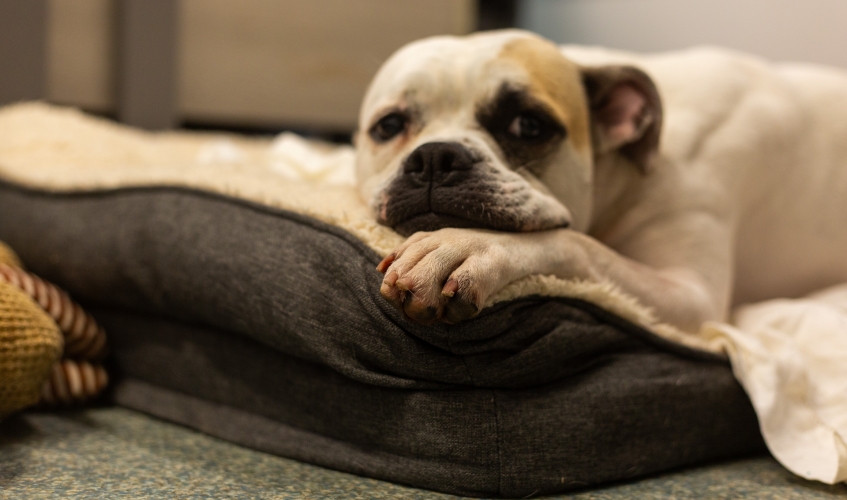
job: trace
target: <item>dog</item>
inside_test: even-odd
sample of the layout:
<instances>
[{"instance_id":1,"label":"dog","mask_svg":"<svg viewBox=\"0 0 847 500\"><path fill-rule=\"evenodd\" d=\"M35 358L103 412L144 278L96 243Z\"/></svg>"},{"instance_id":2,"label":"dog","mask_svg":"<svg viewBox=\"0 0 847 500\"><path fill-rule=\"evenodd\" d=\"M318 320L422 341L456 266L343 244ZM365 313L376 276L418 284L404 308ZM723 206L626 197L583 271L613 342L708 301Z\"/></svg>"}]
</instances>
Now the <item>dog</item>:
<instances>
[{"instance_id":1,"label":"dog","mask_svg":"<svg viewBox=\"0 0 847 500\"><path fill-rule=\"evenodd\" d=\"M778 297L794 297L847 280L847 74L834 69L795 64L773 65L751 56L715 48L700 48L663 54L640 55L589 47L559 46L527 31L507 30L456 37L435 37L412 43L395 53L379 70L365 95L355 138L358 187L379 221L409 238L379 264L382 296L410 319L423 324L460 322L477 315L487 298L514 280L534 274L614 284L652 309L660 320L690 333L707 320L726 320L732 305Z\"/></svg>"}]
</instances>

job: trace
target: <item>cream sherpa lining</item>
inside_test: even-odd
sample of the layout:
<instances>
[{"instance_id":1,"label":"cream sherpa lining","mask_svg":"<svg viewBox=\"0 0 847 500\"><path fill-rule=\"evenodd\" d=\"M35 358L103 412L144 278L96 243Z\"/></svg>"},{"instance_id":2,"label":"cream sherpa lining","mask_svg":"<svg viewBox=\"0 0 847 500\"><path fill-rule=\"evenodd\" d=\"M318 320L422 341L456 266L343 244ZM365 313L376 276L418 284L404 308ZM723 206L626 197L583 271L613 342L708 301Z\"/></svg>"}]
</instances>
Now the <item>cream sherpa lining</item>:
<instances>
[{"instance_id":1,"label":"cream sherpa lining","mask_svg":"<svg viewBox=\"0 0 847 500\"><path fill-rule=\"evenodd\" d=\"M210 191L304 214L344 229L353 234L384 257L403 241L402 236L377 223L351 183L353 164L353 148L308 142L286 133L275 140L250 139L233 135L186 133L149 133L85 115L75 110L38 103L22 103L0 109L0 178L31 188L60 192L157 185L182 186ZM562 280L551 276L530 276L509 285L489 300L486 306L528 295L559 296L585 300L672 341L691 347L720 353L720 346L696 334L684 333L669 325L659 323L652 312L612 284Z\"/></svg>"}]
</instances>

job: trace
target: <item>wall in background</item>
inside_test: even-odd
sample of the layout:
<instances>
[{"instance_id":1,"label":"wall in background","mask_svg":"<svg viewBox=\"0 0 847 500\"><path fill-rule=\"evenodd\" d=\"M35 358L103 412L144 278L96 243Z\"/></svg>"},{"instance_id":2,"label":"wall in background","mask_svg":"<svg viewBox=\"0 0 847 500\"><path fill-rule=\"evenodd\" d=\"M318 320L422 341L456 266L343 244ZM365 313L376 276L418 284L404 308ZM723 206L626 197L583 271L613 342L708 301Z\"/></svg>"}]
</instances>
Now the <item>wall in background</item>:
<instances>
[{"instance_id":1,"label":"wall in background","mask_svg":"<svg viewBox=\"0 0 847 500\"><path fill-rule=\"evenodd\" d=\"M116 3L110 0L48 0L47 31L47 97L52 101L77 105L91 111L102 112L115 111L117 99Z\"/></svg>"},{"instance_id":2,"label":"wall in background","mask_svg":"<svg viewBox=\"0 0 847 500\"><path fill-rule=\"evenodd\" d=\"M399 47L412 40L436 34L464 34L476 27L476 3L471 0L285 0L180 0L179 108L183 118L196 122L267 124L287 123L343 130L354 128L365 88L382 62Z\"/></svg>"},{"instance_id":3,"label":"wall in background","mask_svg":"<svg viewBox=\"0 0 847 500\"><path fill-rule=\"evenodd\" d=\"M347 132L355 127L361 97L377 68L393 51L409 41L437 34L464 34L476 29L481 5L489 27L509 22L514 0L193 0L38 0L47 5L46 16L46 99L117 117L135 125L159 129L178 122L225 127L267 128L294 127ZM157 110L156 97L170 89L148 91L150 79L161 82L165 78L173 89L172 109ZM137 111L166 116L173 115L173 120L127 120L122 111L130 104ZM175 41L169 51L156 28L165 23L175 23ZM150 64L165 58L174 60L172 69L157 77ZM0 0L0 4L22 4L33 0ZM41 31L28 34L30 39L41 40ZM171 6L172 15L161 14Z\"/></svg>"},{"instance_id":4,"label":"wall in background","mask_svg":"<svg viewBox=\"0 0 847 500\"><path fill-rule=\"evenodd\" d=\"M44 95L45 50L43 37L39 36L45 29L45 22L47 7L47 0L0 0L0 104L23 99L36 99Z\"/></svg>"},{"instance_id":5,"label":"wall in background","mask_svg":"<svg viewBox=\"0 0 847 500\"><path fill-rule=\"evenodd\" d=\"M591 44L638 51L661 51L703 44L721 45L755 53L776 61L806 61L847 67L847 1L843 0L520 0L517 11L518 25L561 43Z\"/></svg>"}]
</instances>

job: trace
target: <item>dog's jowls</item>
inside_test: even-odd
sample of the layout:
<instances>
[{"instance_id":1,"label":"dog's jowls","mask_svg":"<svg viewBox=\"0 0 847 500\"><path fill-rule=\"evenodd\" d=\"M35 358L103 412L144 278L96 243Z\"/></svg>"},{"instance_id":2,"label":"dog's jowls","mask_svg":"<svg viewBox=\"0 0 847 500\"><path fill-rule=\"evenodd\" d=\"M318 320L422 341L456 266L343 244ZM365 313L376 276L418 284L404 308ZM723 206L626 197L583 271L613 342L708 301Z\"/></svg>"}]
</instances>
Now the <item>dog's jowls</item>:
<instances>
[{"instance_id":1,"label":"dog's jowls","mask_svg":"<svg viewBox=\"0 0 847 500\"><path fill-rule=\"evenodd\" d=\"M475 316L488 297L512 281L532 273L615 284L655 311L661 320L692 332L705 320L725 318L731 304L780 296L794 296L847 280L847 76L834 70L793 65L773 66L752 57L712 48L649 56L578 47L560 47L529 33L513 30L467 36L429 38L401 49L378 72L363 102L356 141L358 186L380 221L410 238L381 263L383 296L412 320L457 322Z\"/></svg>"}]
</instances>

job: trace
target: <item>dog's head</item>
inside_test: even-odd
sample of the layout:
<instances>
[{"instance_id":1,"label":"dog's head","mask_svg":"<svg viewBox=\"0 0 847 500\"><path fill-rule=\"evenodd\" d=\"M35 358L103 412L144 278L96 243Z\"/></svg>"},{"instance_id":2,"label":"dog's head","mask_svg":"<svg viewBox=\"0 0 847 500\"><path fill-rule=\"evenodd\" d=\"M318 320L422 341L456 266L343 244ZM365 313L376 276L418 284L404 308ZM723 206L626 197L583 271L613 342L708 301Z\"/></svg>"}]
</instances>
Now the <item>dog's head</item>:
<instances>
[{"instance_id":1,"label":"dog's head","mask_svg":"<svg viewBox=\"0 0 847 500\"><path fill-rule=\"evenodd\" d=\"M649 77L635 68L618 66L582 68L566 59L555 44L526 32L511 30L463 37L436 37L413 43L399 50L384 64L370 86L362 106L356 139L358 181L363 196L370 202L380 222L404 234L447 227L473 227L507 231L531 231L565 227L586 230L591 216L593 166L597 155L621 154L645 172L657 147L662 110L656 89Z\"/></svg>"}]
</instances>

